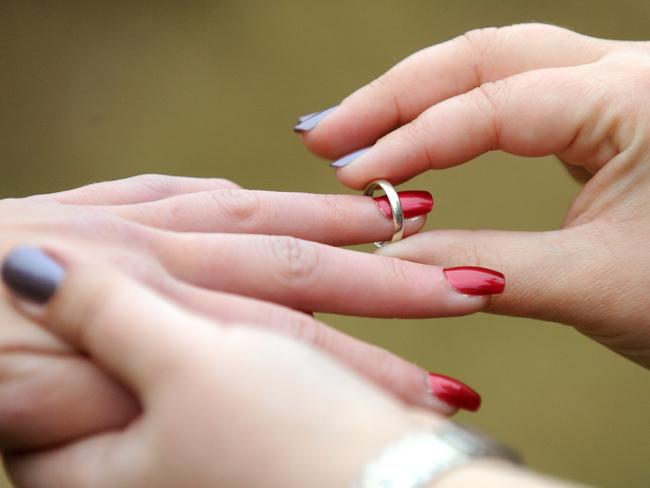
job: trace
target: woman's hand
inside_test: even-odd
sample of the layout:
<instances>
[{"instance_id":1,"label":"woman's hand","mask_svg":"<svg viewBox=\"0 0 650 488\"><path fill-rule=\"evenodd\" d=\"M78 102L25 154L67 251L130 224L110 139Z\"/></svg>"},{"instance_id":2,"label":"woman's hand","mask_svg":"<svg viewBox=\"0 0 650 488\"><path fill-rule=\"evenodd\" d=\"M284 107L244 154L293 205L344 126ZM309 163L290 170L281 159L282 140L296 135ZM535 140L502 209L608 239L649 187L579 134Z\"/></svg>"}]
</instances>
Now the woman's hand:
<instances>
[{"instance_id":1,"label":"woman's hand","mask_svg":"<svg viewBox=\"0 0 650 488\"><path fill-rule=\"evenodd\" d=\"M1 253L22 242L70 245L75 252L111 263L170 299L198 313L223 323L242 322L276 330L321 349L412 405L452 414L459 408L477 409L481 399L462 384L425 370L382 349L340 333L302 312L291 309L336 311L374 315L437 315L466 313L483 307L489 300L484 296L468 297L453 290L440 268L403 262L314 243L304 239L347 245L389 237L393 226L374 201L366 197L294 194L247 191L228 181L156 176L143 176L116 182L103 183L57 194L0 202ZM124 427L138 412L137 401L93 365L47 332L19 318L0 300L3 326L0 330L0 418L7 419L1 432L5 449L47 446L108 428ZM429 208L426 195L411 195L411 211L423 214L407 228L411 234L419 229ZM413 291L394 295L396 289Z\"/></svg>"},{"instance_id":2,"label":"woman's hand","mask_svg":"<svg viewBox=\"0 0 650 488\"><path fill-rule=\"evenodd\" d=\"M3 260L2 276L15 309L91 359L132 393L141 409L136 418L120 429L104 431L46 450L5 455L6 470L19 488L184 487L212 487L325 488L350 486L368 461L378 455L385 445L413 431L432 427L443 421L441 417L410 410L315 350L271 332L240 324L229 326L197 316L157 295L108 265L79 257L78 252L62 248L19 247ZM560 486L503 464L483 460L458 467L435 483L435 487L482 486L552 487ZM5 429L6 419L0 418L0 431ZM39 422L38 416L25 414L33 422ZM67 421L76 421L69 410ZM50 382L47 387L54 389L58 384Z\"/></svg>"},{"instance_id":3,"label":"woman's hand","mask_svg":"<svg viewBox=\"0 0 650 488\"><path fill-rule=\"evenodd\" d=\"M6 456L6 466L18 487L64 487L68 488L217 486L230 487L321 487L347 486L364 464L388 442L421 425L403 406L317 352L283 337L255 328L209 321L163 299L109 266L80 258L77 252L49 249L54 259L35 248L19 248L10 255L3 267L3 278L16 295L11 296L18 309L73 347L86 354L133 393L142 411L125 427L109 432L105 431L51 450ZM441 421L432 416L426 423ZM76 421L70 411L68 421ZM33 422L39 417L27 414Z\"/></svg>"},{"instance_id":4,"label":"woman's hand","mask_svg":"<svg viewBox=\"0 0 650 488\"><path fill-rule=\"evenodd\" d=\"M577 327L580 331L640 364L650 367L650 301L646 298L650 283L650 211L650 43L608 41L583 36L557 27L542 25L520 25L503 28L478 30L415 54L345 100L338 108L307 120L296 129L305 133L305 143L316 153L334 159L341 182L358 189L374 178L385 178L397 184L429 169L441 169L461 164L485 152L498 149L524 156L558 155L578 180L587 182L569 210L562 230L542 233L444 230L424 233L380 250L378 254L444 266L466 263L497 268L509 276L508 292L490 302L489 311L563 322ZM344 155L368 146L372 147L348 158Z\"/></svg>"}]
</instances>

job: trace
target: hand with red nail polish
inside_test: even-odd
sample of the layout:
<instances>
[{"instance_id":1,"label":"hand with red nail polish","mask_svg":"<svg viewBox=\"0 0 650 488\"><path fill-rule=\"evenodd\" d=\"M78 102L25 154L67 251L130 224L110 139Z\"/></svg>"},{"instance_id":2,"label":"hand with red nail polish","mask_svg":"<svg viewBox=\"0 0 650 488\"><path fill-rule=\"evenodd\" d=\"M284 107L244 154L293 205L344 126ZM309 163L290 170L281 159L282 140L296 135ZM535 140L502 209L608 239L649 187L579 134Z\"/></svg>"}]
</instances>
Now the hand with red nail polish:
<instances>
[{"instance_id":1,"label":"hand with red nail polish","mask_svg":"<svg viewBox=\"0 0 650 488\"><path fill-rule=\"evenodd\" d=\"M413 433L438 428L445 420L439 415L412 410L316 350L285 337L243 323L232 326L189 312L104 263L89 259L63 247L20 246L2 258L2 280L16 314L50 332L108 374L132 395L139 407L132 421L119 429L97 430L62 444L4 454L5 467L18 488L74 488L211 487L326 488L351 486L372 459L394 442ZM496 478L494 486L549 487L557 485L502 463L495 466L470 461L454 467L453 475L472 480L476 472ZM428 380L431 397L453 409L477 410L481 398L468 387L452 379L432 374ZM37 425L41 420L32 405L19 416ZM0 442L4 442L11 416L0 415ZM2 402L2 408L18 408L21 399L14 397ZM58 386L51 377L44 382L54 391ZM75 421L71 410L62 421Z\"/></svg>"},{"instance_id":2,"label":"hand with red nail polish","mask_svg":"<svg viewBox=\"0 0 650 488\"><path fill-rule=\"evenodd\" d=\"M385 239L393 233L392 215L384 196L320 195L245 190L226 180L155 176L145 176L103 183L51 195L0 201L0 252L7 251L21 239L31 242L53 241L70 244L76 251L117 267L178 305L223 323L244 322L301 338L411 406L451 415L461 406L447 404L432 391L427 370L406 359L338 331L302 311L395 317L423 317L467 314L483 309L490 302L485 293L500 293L499 288L482 288L479 294L455 283L441 267L417 264L336 247ZM15 417L0 439L5 449L35 448L59 444L102 430L123 428L139 411L133 397L108 376L53 335L16 317L5 322L0 339L0 418L10 414L3 410L10 399L28 404L40 420L36 423ZM435 203L427 191L400 191L407 236L419 231ZM49 381L57 383L56 394L44 386ZM399 301L394 300L395 290L405 291ZM5 355L1 351L22 351Z\"/></svg>"},{"instance_id":3,"label":"hand with red nail polish","mask_svg":"<svg viewBox=\"0 0 650 488\"><path fill-rule=\"evenodd\" d=\"M469 162L481 154L498 149L527 158L556 154L574 178L585 185L568 210L562 229L548 232L525 232L442 230L421 234L382 249L378 254L454 268L476 265L499 270L509 279L507 291L487 304L491 312L557 321L575 326L578 330L636 362L650 368L650 303L646 297L650 284L648 245L650 238L650 106L647 102L650 73L650 43L596 39L551 25L523 24L494 29L481 29L417 52L390 70L379 82L370 83L304 126L303 140L312 151L333 160L340 181L358 190L379 176L397 185L429 169L442 170ZM478 294L503 288L498 277L486 284L479 283L487 274L455 270L444 273L461 293ZM485 189L485 198L474 194L489 213L489 196L496 191L506 192L517 179ZM553 200L554 186L550 185L547 196Z\"/></svg>"},{"instance_id":4,"label":"hand with red nail polish","mask_svg":"<svg viewBox=\"0 0 650 488\"><path fill-rule=\"evenodd\" d=\"M17 486L36 488L54 486L93 488L112 485L120 488L202 486L242 487L323 487L346 486L359 473L364 463L389 441L423 425L441 422L441 417L431 416L425 422L415 419L404 406L315 350L276 334L242 324L230 326L195 315L143 287L111 267L82 257L64 248L47 249L24 245L11 251L2 264L2 279L20 314L83 353L131 393L140 407L131 423L116 431L96 431L49 449L23 450L5 457L7 468ZM435 386L432 393L457 408L454 389ZM0 414L0 443L4 443L11 417ZM36 408L31 407L20 416L35 424L41 422ZM21 398L7 397L0 408L16 408ZM75 421L71 410L61 421ZM49 378L49 388L58 388Z\"/></svg>"}]
</instances>

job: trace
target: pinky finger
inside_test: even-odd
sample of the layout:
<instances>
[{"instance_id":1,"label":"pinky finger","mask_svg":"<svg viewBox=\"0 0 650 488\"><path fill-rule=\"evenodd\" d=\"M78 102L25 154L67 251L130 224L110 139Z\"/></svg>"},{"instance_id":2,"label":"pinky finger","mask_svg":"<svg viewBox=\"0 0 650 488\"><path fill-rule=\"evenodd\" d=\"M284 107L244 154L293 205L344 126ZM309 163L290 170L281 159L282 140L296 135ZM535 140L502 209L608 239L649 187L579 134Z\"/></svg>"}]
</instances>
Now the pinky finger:
<instances>
[{"instance_id":1,"label":"pinky finger","mask_svg":"<svg viewBox=\"0 0 650 488\"><path fill-rule=\"evenodd\" d=\"M217 292L178 282L168 289L165 294L189 307L194 311L226 323L248 323L276 331L322 351L410 405L436 411L444 415L453 415L458 409L477 410L480 405L480 396L473 390L457 380L429 373L424 369L384 349L357 339L314 319L312 315L274 304L251 298Z\"/></svg>"}]
</instances>

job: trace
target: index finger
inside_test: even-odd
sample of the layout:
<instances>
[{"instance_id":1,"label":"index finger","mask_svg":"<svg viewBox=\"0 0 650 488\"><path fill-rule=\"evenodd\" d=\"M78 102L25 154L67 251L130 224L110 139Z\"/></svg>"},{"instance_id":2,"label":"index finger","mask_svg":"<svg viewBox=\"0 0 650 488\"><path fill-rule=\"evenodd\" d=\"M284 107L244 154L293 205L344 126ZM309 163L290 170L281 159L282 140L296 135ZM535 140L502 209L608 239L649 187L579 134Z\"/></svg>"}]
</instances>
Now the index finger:
<instances>
[{"instance_id":1,"label":"index finger","mask_svg":"<svg viewBox=\"0 0 650 488\"><path fill-rule=\"evenodd\" d=\"M621 43L592 38L555 26L540 24L523 24L506 27L482 29L469 32L452 40L427 48L412 55L369 84L363 87L347 98L312 130L301 131L300 127L313 127L313 117L295 127L304 134L304 142L313 153L332 159L339 158L354 151L371 145L388 132L413 120L429 107L449 98L469 91L487 82L495 81L533 69L572 66L596 61Z\"/></svg>"}]
</instances>

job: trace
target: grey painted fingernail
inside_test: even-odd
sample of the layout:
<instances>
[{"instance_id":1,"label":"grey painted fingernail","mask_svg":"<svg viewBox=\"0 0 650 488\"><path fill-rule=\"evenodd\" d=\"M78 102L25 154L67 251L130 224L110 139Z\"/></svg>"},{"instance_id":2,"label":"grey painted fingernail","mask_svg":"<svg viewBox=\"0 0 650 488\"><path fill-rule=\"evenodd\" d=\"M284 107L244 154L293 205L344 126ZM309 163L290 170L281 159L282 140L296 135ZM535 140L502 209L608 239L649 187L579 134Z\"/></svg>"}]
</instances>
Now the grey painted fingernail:
<instances>
[{"instance_id":1,"label":"grey painted fingernail","mask_svg":"<svg viewBox=\"0 0 650 488\"><path fill-rule=\"evenodd\" d=\"M336 168L341 168L346 166L360 157L372 148L368 147L356 151L345 156L331 163L330 166Z\"/></svg>"},{"instance_id":2,"label":"grey painted fingernail","mask_svg":"<svg viewBox=\"0 0 650 488\"><path fill-rule=\"evenodd\" d=\"M335 106L316 113L299 117L299 122L296 126L292 127L295 132L307 132L315 128L319 123L336 109L338 105Z\"/></svg>"},{"instance_id":3,"label":"grey painted fingernail","mask_svg":"<svg viewBox=\"0 0 650 488\"><path fill-rule=\"evenodd\" d=\"M315 115L319 113L318 112L314 112L316 113L313 113L301 116L298 117L298 122L301 123Z\"/></svg>"},{"instance_id":4,"label":"grey painted fingernail","mask_svg":"<svg viewBox=\"0 0 650 488\"><path fill-rule=\"evenodd\" d=\"M62 266L38 248L33 246L20 246L12 251L5 259L2 265L2 278L7 287L19 296L33 302L44 304L50 299L65 276L65 271Z\"/></svg>"}]
</instances>

